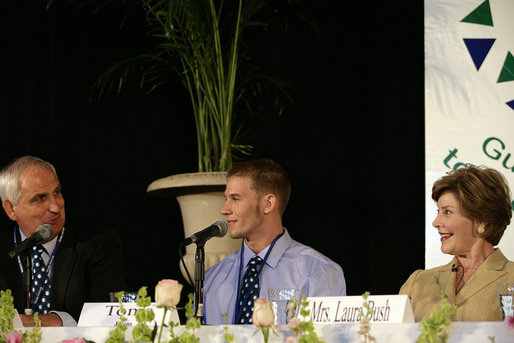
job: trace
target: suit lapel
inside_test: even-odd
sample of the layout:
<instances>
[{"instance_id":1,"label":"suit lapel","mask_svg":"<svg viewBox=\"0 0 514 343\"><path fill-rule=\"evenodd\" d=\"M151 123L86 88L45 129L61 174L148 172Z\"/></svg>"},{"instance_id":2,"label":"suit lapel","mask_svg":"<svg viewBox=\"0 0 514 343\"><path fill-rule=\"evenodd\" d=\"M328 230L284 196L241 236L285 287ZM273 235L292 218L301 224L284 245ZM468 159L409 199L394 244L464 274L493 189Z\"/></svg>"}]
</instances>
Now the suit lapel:
<instances>
[{"instance_id":1,"label":"suit lapel","mask_svg":"<svg viewBox=\"0 0 514 343\"><path fill-rule=\"evenodd\" d=\"M455 284L456 280L455 273L451 271L452 265L456 263L456 257L450 263L440 269L437 276L438 280L437 284L444 287L444 293L450 304L455 304L456 299L455 292Z\"/></svg>"},{"instance_id":2,"label":"suit lapel","mask_svg":"<svg viewBox=\"0 0 514 343\"><path fill-rule=\"evenodd\" d=\"M64 306L66 292L70 280L77 255L73 248L76 240L72 231L66 228L64 234L63 240L56 254L53 273L52 282L51 300L52 308L63 308Z\"/></svg>"},{"instance_id":3,"label":"suit lapel","mask_svg":"<svg viewBox=\"0 0 514 343\"><path fill-rule=\"evenodd\" d=\"M497 248L480 266L456 296L457 304L458 305L466 301L467 299L496 281L507 273L504 269L505 264L507 261L503 254Z\"/></svg>"}]
</instances>

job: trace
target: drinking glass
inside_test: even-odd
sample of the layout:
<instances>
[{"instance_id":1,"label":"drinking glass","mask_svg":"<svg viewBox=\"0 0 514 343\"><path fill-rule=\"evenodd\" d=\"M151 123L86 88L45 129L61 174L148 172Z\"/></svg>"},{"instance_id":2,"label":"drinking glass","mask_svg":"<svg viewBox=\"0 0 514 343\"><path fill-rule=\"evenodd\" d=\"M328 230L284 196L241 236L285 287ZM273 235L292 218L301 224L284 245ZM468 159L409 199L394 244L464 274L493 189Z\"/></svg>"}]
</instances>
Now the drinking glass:
<instances>
[{"instance_id":1,"label":"drinking glass","mask_svg":"<svg viewBox=\"0 0 514 343\"><path fill-rule=\"evenodd\" d=\"M506 316L514 316L513 298L514 294L514 282L501 282L496 285L499 298L499 302L502 318L504 321Z\"/></svg>"},{"instance_id":2,"label":"drinking glass","mask_svg":"<svg viewBox=\"0 0 514 343\"><path fill-rule=\"evenodd\" d=\"M130 303L134 302L134 303L139 299L139 295L138 292L124 292L122 296L122 302L126 303ZM109 293L110 297L110 302L118 302L118 298L117 300L116 295L117 292L111 292Z\"/></svg>"},{"instance_id":3,"label":"drinking glass","mask_svg":"<svg viewBox=\"0 0 514 343\"><path fill-rule=\"evenodd\" d=\"M289 320L289 310L288 306L293 300L299 301L300 295L300 290L292 288L268 288L268 299L271 303L272 308L275 316L275 325L287 324Z\"/></svg>"}]
</instances>

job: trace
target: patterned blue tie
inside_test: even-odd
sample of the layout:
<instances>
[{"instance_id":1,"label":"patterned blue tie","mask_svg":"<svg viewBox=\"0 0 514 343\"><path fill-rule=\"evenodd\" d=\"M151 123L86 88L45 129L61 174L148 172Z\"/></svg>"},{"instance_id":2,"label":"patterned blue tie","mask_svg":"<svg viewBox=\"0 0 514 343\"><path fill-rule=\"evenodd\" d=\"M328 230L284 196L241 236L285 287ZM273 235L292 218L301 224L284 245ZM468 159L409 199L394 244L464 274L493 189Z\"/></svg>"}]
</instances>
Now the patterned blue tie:
<instances>
[{"instance_id":1,"label":"patterned blue tie","mask_svg":"<svg viewBox=\"0 0 514 343\"><path fill-rule=\"evenodd\" d=\"M241 292L239 299L239 305L242 310L242 315L240 320L240 324L252 324L252 316L254 308L254 302L259 296L260 291L259 288L259 281L257 273L259 265L264 261L258 256L256 255L249 261L247 269L243 277L242 287ZM242 302L246 299L245 303Z\"/></svg>"},{"instance_id":2,"label":"patterned blue tie","mask_svg":"<svg viewBox=\"0 0 514 343\"><path fill-rule=\"evenodd\" d=\"M48 272L42 256L46 251L44 247L39 244L33 247L32 256L32 301L32 309L34 313L45 314L49 312L50 308L50 291L51 287L50 280L50 276Z\"/></svg>"}]
</instances>

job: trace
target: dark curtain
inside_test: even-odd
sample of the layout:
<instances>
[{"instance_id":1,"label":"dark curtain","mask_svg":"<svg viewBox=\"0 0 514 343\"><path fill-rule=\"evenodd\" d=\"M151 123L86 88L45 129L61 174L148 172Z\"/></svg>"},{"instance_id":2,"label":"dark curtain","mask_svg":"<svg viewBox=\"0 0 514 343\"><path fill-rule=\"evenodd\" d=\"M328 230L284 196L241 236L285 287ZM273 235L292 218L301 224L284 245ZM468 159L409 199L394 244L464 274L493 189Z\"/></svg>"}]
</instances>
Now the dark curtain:
<instances>
[{"instance_id":1,"label":"dark curtain","mask_svg":"<svg viewBox=\"0 0 514 343\"><path fill-rule=\"evenodd\" d=\"M291 92L294 102L286 106L281 117L271 113L246 121L247 142L255 146L255 156L270 157L283 165L291 177L294 192L283 220L294 239L313 247L340 264L344 269L349 295L359 295L367 290L374 294L394 294L412 271L424 266L424 114L423 91L423 1L384 2L313 0L311 19L317 26L316 30L297 19L291 19L286 33L250 34L249 47L256 62L281 73L296 84ZM0 108L0 165L4 165L14 158L26 154L42 157L56 165L63 187L68 219L86 226L93 232L113 227L123 235L130 288L136 290L143 284L152 288L161 278L175 278L184 283L178 267L178 243L183 237L179 207L174 199L154 198L146 194L146 188L153 180L173 174L196 171L196 152L193 120L187 94L178 83L145 96L135 86L102 102L90 98L90 88L100 73L115 62L151 47L141 13L132 13L122 29L123 12L111 6L93 15L88 9L70 10L58 2L47 11L44 2L9 0L2 5L2 48ZM13 229L9 219L2 213L2 229Z\"/></svg>"}]
</instances>

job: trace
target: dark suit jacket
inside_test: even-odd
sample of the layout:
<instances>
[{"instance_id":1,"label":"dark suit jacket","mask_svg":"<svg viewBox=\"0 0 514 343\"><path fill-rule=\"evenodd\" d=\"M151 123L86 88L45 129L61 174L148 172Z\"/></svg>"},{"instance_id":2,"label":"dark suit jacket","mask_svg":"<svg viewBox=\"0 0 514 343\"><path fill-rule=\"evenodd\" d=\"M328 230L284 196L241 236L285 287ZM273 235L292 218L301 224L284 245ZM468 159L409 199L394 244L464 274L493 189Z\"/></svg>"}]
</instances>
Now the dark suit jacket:
<instances>
[{"instance_id":1,"label":"dark suit jacket","mask_svg":"<svg viewBox=\"0 0 514 343\"><path fill-rule=\"evenodd\" d=\"M51 290L51 310L68 312L74 319L78 320L84 302L109 302L109 292L127 290L126 286L123 262L123 254L121 238L115 231L106 231L92 237L80 238L77 231L67 224L62 241L55 256ZM0 290L11 289L14 299L14 305L19 313L23 313L26 306L26 296L17 257L0 265ZM0 233L0 255L1 261L14 246L13 229Z\"/></svg>"}]
</instances>

